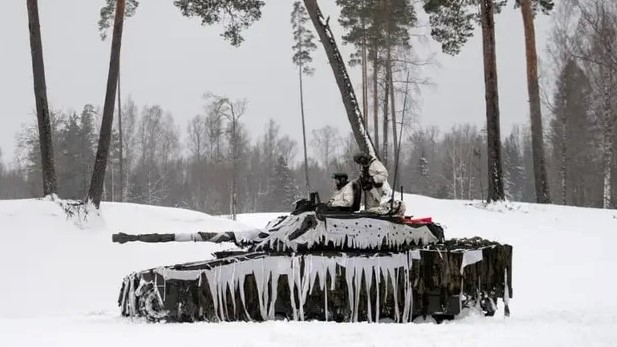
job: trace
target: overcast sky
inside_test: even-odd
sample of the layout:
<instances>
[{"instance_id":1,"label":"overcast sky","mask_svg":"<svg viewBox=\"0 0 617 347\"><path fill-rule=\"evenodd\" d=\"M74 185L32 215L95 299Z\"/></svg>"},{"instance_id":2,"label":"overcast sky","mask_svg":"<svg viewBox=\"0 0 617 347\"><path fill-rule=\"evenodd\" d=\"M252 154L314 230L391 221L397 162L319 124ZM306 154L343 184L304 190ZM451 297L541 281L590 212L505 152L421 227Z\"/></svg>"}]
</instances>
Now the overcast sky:
<instances>
[{"instance_id":1,"label":"overcast sky","mask_svg":"<svg viewBox=\"0 0 617 347\"><path fill-rule=\"evenodd\" d=\"M261 134L268 119L273 118L281 124L281 131L301 140L297 70L291 62L292 35L289 23L292 0L268 0L262 19L245 33L246 42L239 48L234 48L220 36L221 29L216 26L203 28L197 20L184 18L170 0L142 0L136 16L126 20L122 46L122 96L131 96L138 106L158 104L171 113L183 133L188 120L203 109L202 95L207 92L248 100L247 112L243 119L254 139ZM101 41L98 34L97 21L103 0L39 0L43 44L49 103L52 109L79 110L86 104L102 105L108 67L110 40ZM437 44L415 46L421 53L436 52L440 66L425 69L422 73L437 85L422 89L420 121L422 125L437 125L446 129L456 123L471 122L481 126L485 120L484 92L481 43L478 31L476 37L469 41L459 56L451 57L439 53ZM26 4L25 0L0 0L0 144L5 162L13 156L15 136L22 124L35 121L31 63L29 46ZM496 18L499 90L501 113L502 135L514 124L528 122L528 114L523 31L520 13L510 6ZM340 95L326 57L320 44L314 56L315 75L305 80L305 102L308 130L329 124L338 127L343 135L349 128ZM541 15L536 22L538 52L543 53L550 20ZM338 12L333 0L320 0L323 13L336 19ZM359 90L359 71L352 71L354 82ZM342 34L335 20L330 20L336 34ZM338 44L347 57L351 48Z\"/></svg>"}]
</instances>

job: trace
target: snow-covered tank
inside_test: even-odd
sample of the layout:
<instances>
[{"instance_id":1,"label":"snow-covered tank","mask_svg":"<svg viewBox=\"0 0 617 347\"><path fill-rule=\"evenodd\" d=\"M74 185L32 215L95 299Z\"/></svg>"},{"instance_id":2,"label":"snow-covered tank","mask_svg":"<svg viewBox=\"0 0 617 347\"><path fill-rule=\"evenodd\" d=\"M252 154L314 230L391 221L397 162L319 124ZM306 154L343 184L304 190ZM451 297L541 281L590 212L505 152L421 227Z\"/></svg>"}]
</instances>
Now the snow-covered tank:
<instances>
[{"instance_id":1,"label":"snow-covered tank","mask_svg":"<svg viewBox=\"0 0 617 347\"><path fill-rule=\"evenodd\" d=\"M338 212L308 207L305 200L302 208L271 221L264 230L252 233L238 232L180 234L113 235L113 242L233 242L242 249L215 253L215 259L200 262L163 266L133 273L123 280L118 303L124 316L143 317L151 321L260 321L277 319L338 321L405 322L430 317L439 320L456 317L466 308L480 310L487 315L495 314L498 298L503 298L508 315L507 301L512 295L512 247L479 238L445 240L442 228L428 218L397 217L358 212Z\"/></svg>"},{"instance_id":2,"label":"snow-covered tank","mask_svg":"<svg viewBox=\"0 0 617 347\"><path fill-rule=\"evenodd\" d=\"M455 317L468 308L492 316L496 311L498 297L504 300L505 315L509 314L508 301L512 296L512 246L477 238L445 240L442 228L431 220L363 212L338 212L326 209L313 194L311 199L301 201L292 213L273 220L261 231L250 233L224 232L220 233L202 232L191 234L153 234L137 235L115 234L112 241L120 243L133 241L154 242L234 242L241 250L215 253L215 259L199 262L159 267L130 274L123 281L119 299L122 315L143 317L153 321L257 321L278 319L301 320L363 321L376 322L384 321L405 322L430 318L437 320ZM371 156L378 156L368 132L344 62L328 24L315 0L303 0L329 61L358 147Z\"/></svg>"}]
</instances>

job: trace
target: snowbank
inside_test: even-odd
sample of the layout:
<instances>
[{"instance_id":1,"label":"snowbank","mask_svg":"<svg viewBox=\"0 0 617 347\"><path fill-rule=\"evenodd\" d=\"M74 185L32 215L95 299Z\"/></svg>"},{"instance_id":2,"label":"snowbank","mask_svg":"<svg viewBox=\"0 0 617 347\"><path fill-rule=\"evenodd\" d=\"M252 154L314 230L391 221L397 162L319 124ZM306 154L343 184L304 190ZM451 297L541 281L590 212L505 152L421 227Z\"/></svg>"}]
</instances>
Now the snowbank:
<instances>
[{"instance_id":1,"label":"snowbank","mask_svg":"<svg viewBox=\"0 0 617 347\"><path fill-rule=\"evenodd\" d=\"M100 217L94 211L87 216L87 221L78 226L73 220L69 220L63 210L55 202L38 200L20 200L16 201L0 201L0 269L5 283L0 286L0 298L10 298L0 308L0 317L24 317L53 314L68 314L90 312L113 309L118 296L118 289L123 277L130 272L162 265L211 258L211 252L234 247L230 244L219 245L186 243L150 244L139 243L120 245L111 243L111 234L122 231L128 233L161 233L211 231L237 231L255 229L243 224L193 211L133 204L103 203Z\"/></svg>"},{"instance_id":2,"label":"snowbank","mask_svg":"<svg viewBox=\"0 0 617 347\"><path fill-rule=\"evenodd\" d=\"M376 345L535 346L561 346L565 345L614 346L617 338L617 295L614 291L617 281L613 273L617 266L617 253L612 249L617 240L617 211L517 203L503 203L486 206L478 202L441 200L412 195L405 195L409 215L431 216L444 226L447 238L479 236L514 245L512 318L504 319L502 310L493 318L471 317L441 325L396 325L270 322L261 324L241 323L152 325L119 317L116 302L121 279L130 272L155 266L209 258L211 252L234 246L189 243L175 244L111 244L111 234L120 231L129 233L249 230L262 227L281 213L239 215L239 223L186 210L126 204L103 203L101 216L89 216L82 229L66 218L64 213L54 202L34 200L0 201L0 270L3 276L0 282L0 346L126 345L136 343L153 346L207 341L213 345L355 345L372 346Z\"/></svg>"}]
</instances>

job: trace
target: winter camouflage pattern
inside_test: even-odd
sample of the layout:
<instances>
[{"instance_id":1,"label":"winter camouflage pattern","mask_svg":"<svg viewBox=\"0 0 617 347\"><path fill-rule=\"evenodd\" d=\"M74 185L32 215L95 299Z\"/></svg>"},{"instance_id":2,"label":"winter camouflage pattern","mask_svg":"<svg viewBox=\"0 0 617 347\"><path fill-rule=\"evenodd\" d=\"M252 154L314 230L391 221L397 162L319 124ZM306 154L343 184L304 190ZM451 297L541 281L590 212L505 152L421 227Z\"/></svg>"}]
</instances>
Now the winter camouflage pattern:
<instances>
[{"instance_id":1,"label":"winter camouflage pattern","mask_svg":"<svg viewBox=\"0 0 617 347\"><path fill-rule=\"evenodd\" d=\"M114 235L115 242L142 241L148 242L191 241L228 241L244 245L246 250L216 253L216 259L200 262L159 267L131 274L124 279L120 293L119 304L123 315L144 318L151 321L185 322L190 321L260 321L277 319L300 320L369 321L409 322L419 317L452 318L468 307L476 307L489 315L494 314L499 297L507 303L512 294L511 277L511 263L512 247L481 239L445 240L440 226L433 223L420 223L409 219L364 213L328 213L309 211L277 218L251 240L242 233L227 232L216 238L213 233L180 234Z\"/></svg>"}]
</instances>

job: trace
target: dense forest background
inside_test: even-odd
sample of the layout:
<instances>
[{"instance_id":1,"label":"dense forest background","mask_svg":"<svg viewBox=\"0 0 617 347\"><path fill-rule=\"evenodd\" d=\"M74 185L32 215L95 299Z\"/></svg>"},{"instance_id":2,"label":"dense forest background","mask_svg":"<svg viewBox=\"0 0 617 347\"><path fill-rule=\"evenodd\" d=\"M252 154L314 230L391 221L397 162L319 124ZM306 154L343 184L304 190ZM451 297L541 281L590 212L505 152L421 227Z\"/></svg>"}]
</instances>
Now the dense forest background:
<instances>
[{"instance_id":1,"label":"dense forest background","mask_svg":"<svg viewBox=\"0 0 617 347\"><path fill-rule=\"evenodd\" d=\"M176 124L172 115L157 105L136 106L130 99L123 105L125 172L125 192L120 191L118 154L119 150L118 133L114 131L104 193L104 201L121 201L188 208L215 214L228 214L230 209L232 135L237 137L239 187L238 192L238 212L287 211L294 200L305 195L303 166L297 142L281 132L275 120L267 121L260 135L252 139L240 120L235 135L231 132L229 120L212 108L213 102L205 103L203 114L195 116L188 124ZM445 130L410 125L402 142L400 160L400 184L408 192L449 199L481 199L486 197L485 131L472 125L461 124ZM86 104L81 111L53 111L52 125L58 180L59 197L83 199L87 192L95 152L100 109ZM602 146L593 134L594 122L584 116L572 130L575 134L570 137L573 149L567 164L572 179L567 179L565 202L559 197L555 202L578 206L602 207ZM327 126L312 131L309 142L314 154L309 157L309 172L312 190L320 191L322 198L328 198L332 181L329 175L334 172L348 172L353 179L359 171L350 158L358 149L351 134L342 134L335 128ZM18 148L13 158L2 158L10 164L0 166L0 198L7 199L39 197L41 192L40 163L36 125L32 121L17 136ZM535 201L530 132L527 126L517 126L503 141L504 175L507 198L514 201ZM548 173L551 191L560 192L562 183L560 178L563 133L557 117L553 116L546 136ZM617 170L617 162L613 160L613 170ZM390 163L391 177L394 169Z\"/></svg>"}]
</instances>

